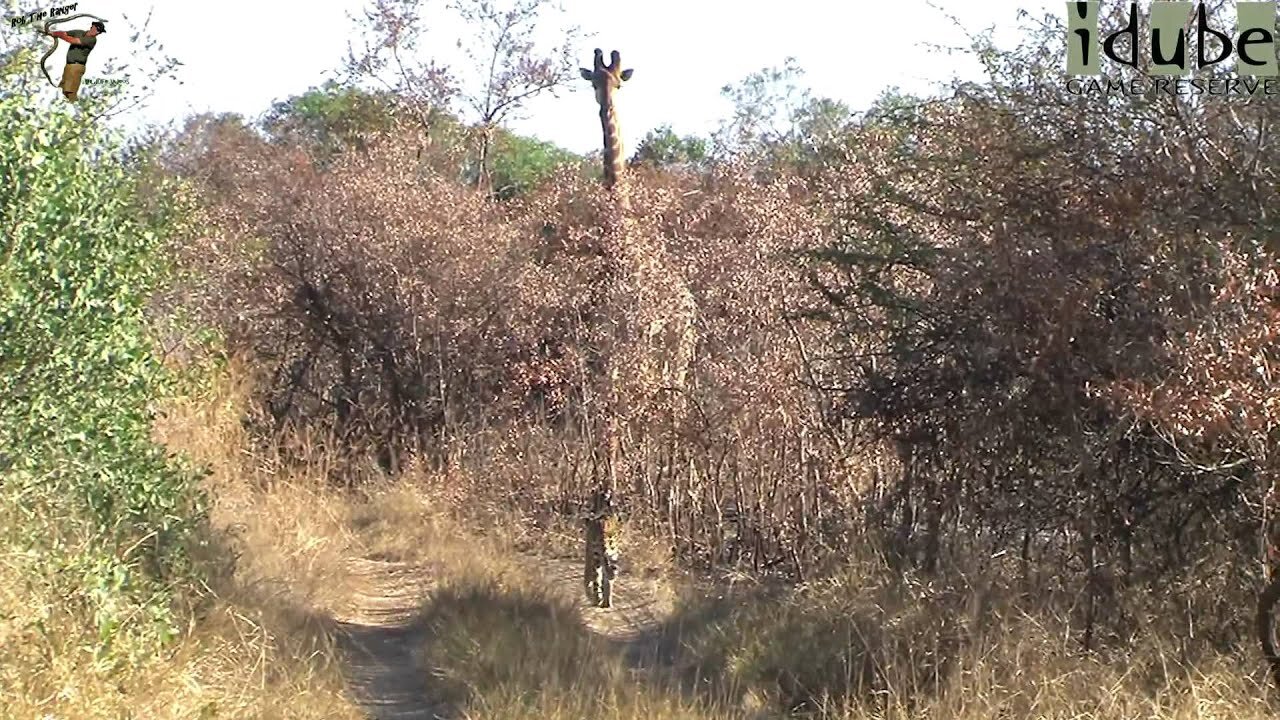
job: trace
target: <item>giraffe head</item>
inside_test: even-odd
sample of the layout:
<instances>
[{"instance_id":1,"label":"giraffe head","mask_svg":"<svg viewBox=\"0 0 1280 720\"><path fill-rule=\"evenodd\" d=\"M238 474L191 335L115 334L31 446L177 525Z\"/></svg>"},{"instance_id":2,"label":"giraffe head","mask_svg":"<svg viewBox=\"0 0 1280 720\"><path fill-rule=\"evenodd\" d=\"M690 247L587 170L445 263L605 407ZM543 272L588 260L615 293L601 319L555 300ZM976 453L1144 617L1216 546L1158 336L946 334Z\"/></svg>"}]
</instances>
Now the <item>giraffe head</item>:
<instances>
[{"instance_id":1,"label":"giraffe head","mask_svg":"<svg viewBox=\"0 0 1280 720\"><path fill-rule=\"evenodd\" d=\"M632 69L623 69L620 60L620 53L616 50L611 52L611 63L605 66L602 49L596 48L594 52L594 69L580 68L581 76L591 83L596 92L597 101L604 106L612 92L618 89L622 84L630 79L633 73Z\"/></svg>"}]
</instances>

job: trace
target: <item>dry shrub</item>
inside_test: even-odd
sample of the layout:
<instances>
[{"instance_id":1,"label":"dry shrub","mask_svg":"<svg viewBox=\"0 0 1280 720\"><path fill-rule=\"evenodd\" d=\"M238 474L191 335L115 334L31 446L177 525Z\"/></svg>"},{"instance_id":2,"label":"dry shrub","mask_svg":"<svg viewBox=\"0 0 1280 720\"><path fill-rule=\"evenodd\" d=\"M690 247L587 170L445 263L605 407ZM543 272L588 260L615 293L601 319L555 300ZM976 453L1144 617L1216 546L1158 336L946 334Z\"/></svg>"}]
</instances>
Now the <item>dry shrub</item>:
<instances>
[{"instance_id":1,"label":"dry shrub","mask_svg":"<svg viewBox=\"0 0 1280 720\"><path fill-rule=\"evenodd\" d=\"M436 468L461 461L481 490L533 506L571 506L594 471L594 430L604 389L605 359L623 369L623 407L649 408L656 384L641 377L648 361L630 340L683 281L690 285L698 302L698 353L687 393L669 398L682 408L681 414L649 413L632 424L624 449L630 510L640 524L669 535L680 554L703 562L737 560L798 570L825 556L843 526L850 495L826 480L843 471L839 449L820 428L803 383L803 346L817 341L812 327L786 315L804 288L798 252L815 243L820 230L790 180L758 181L744 168L727 168L710 177L651 174L634 182L633 244L662 247L684 277L670 277L656 264L616 285L602 285L611 264L601 254L607 195L568 169L517 202L499 204L436 177L405 149L386 142L320 171L301 152L240 138L209 149L211 234L186 254L202 284L187 299L224 332L233 347L250 351L263 374L261 405L276 431L288 426L335 437L341 447L380 447L387 468L405 463L402 449L425 454ZM791 471L797 462L808 469L798 477Z\"/></svg>"},{"instance_id":2,"label":"dry shrub","mask_svg":"<svg viewBox=\"0 0 1280 720\"><path fill-rule=\"evenodd\" d=\"M1278 348L1272 331L1275 252L1267 206L1273 201L1272 144L1255 142L1249 124L1274 122L1271 106L1222 98L1075 96L1046 76L1058 62L1049 30L1012 54L983 47L989 82L958 86L950 96L873 116L847 138L840 159L830 162L812 185L828 221L841 229L837 240L816 253L824 298L814 311L832 323L831 343L816 372L832 394L837 414L896 454L894 471L879 478L868 503L867 527L901 567L937 572L973 557L1009 556L1027 591L1053 597L1080 630L1086 647L1133 643L1148 616L1169 612L1196 626L1198 642L1218 648L1238 644L1259 571L1259 532L1274 476L1275 415L1270 371ZM1168 587L1184 588L1218 610L1206 616L1173 605Z\"/></svg>"},{"instance_id":3,"label":"dry shrub","mask_svg":"<svg viewBox=\"0 0 1280 720\"><path fill-rule=\"evenodd\" d=\"M265 437L315 437L324 457L376 448L391 471L421 461L478 518L515 508L533 523L529 535L557 532L599 470L597 429L609 368L622 368L625 404L647 410L654 383L633 336L683 281L696 296L698 347L688 389L673 396L679 413L645 412L623 438L625 508L635 526L696 565L735 564L810 580L837 566L850 542L882 547L892 568L954 583L953 568L983 557L1000 559L987 570L1077 628L1086 648L1140 646L1158 614L1178 619L1163 629L1190 660L1239 646L1239 612L1257 582L1256 550L1275 467L1274 333L1273 144L1249 129L1275 121L1267 104L1163 97L1129 101L1074 96L1044 78L1060 63L1057 37L1048 29L1014 53L982 52L992 78L933 101L869 114L798 177L786 167L725 166L703 174L634 172L632 241L654 251L636 286L607 284L608 195L570 169L514 201L500 203L453 183L432 150L423 155L385 139L319 168L301 149L268 144L232 127L205 141L191 177L209 201L210 233L185 253L195 280L186 297L261 374L255 399ZM347 484L362 476L347 461L332 472Z\"/></svg>"}]
</instances>

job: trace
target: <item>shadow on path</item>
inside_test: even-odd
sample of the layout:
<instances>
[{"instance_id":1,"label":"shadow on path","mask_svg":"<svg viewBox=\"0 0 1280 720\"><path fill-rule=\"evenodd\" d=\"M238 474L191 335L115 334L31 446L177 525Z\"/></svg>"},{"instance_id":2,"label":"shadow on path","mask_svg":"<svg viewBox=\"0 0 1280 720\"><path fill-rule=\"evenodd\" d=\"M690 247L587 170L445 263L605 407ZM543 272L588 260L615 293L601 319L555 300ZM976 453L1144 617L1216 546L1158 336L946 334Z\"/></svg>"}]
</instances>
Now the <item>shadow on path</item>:
<instances>
[{"instance_id":1,"label":"shadow on path","mask_svg":"<svg viewBox=\"0 0 1280 720\"><path fill-rule=\"evenodd\" d=\"M459 717L457 710L433 699L428 683L430 672L424 653L427 643L426 633L418 619L422 605L430 590L431 569L404 563L367 559L348 561L354 591L336 619L338 645L344 657L347 679L354 699L373 720L440 720Z\"/></svg>"}]
</instances>

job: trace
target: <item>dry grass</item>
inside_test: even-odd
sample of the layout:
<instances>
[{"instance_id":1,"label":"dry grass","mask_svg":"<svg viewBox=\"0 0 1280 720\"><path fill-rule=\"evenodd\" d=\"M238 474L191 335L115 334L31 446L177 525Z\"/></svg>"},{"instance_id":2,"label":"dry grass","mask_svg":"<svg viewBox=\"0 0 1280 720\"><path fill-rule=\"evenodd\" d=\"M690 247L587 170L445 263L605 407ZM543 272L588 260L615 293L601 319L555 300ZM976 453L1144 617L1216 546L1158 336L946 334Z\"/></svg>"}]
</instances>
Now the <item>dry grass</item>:
<instances>
[{"instance_id":1,"label":"dry grass","mask_svg":"<svg viewBox=\"0 0 1280 720\"><path fill-rule=\"evenodd\" d=\"M0 556L0 717L21 718L362 718L346 694L329 614L350 590L343 563L349 557L375 557L428 567L435 583L421 610L426 646L420 649L435 699L455 705L464 717L649 720L785 717L788 713L841 719L974 718L1271 718L1265 681L1251 647L1192 665L1181 660L1177 639L1154 630L1126 653L1085 654L1063 620L1016 601L1010 592L916 582L869 559L852 559L838 576L800 588L765 587L744 581L710 594L705 583L680 582L656 543L638 543L625 584L649 583L660 604L671 606L658 625L629 644L607 636L575 603L580 587L549 582L550 555L573 545L568 525L537 530L513 511L473 506L418 470L398 485L370 482L361 493L340 493L324 483L331 473L318 449L306 469L287 471L252 454L238 419L246 390L236 369L171 407L159 429L163 441L214 469L210 480L220 552L239 554L235 567L216 577L212 599L167 655L114 666L94 660L95 637L41 570L38 557Z\"/></svg>"},{"instance_id":2,"label":"dry grass","mask_svg":"<svg viewBox=\"0 0 1280 720\"><path fill-rule=\"evenodd\" d=\"M1152 636L1125 654L1086 654L1064 620L1021 610L1007 592L938 587L899 576L873 561L851 563L840 576L796 590L746 585L715 595L686 584L673 611L634 647L609 641L572 601L579 587L549 587L544 566L511 549L510 538L524 536L492 526L484 538L424 503L422 491L399 487L376 491L360 511L370 522L369 545L407 560L436 563L442 581L422 611L429 630L424 653L433 668L434 690L475 718L751 718L796 715L842 719L973 718L1271 718L1264 676L1248 651L1217 657L1195 668L1180 661L1175 639ZM640 660L651 651L661 660Z\"/></svg>"},{"instance_id":3,"label":"dry grass","mask_svg":"<svg viewBox=\"0 0 1280 720\"><path fill-rule=\"evenodd\" d=\"M81 719L162 718L358 718L363 716L344 698L342 679L334 658L333 637L321 610L340 585L334 578L347 534L341 521L304 478L278 478L268 485L266 467L245 457L238 417L241 387L223 377L220 382L173 404L158 430L162 441L212 466L213 521L218 534L209 563L224 570L215 572L209 592L189 595L200 604L190 613L191 623L166 655L135 657L132 662L96 660L97 635L65 588L39 558L24 557L0 545L0 717ZM7 518L0 514L0 528L15 527Z\"/></svg>"},{"instance_id":4,"label":"dry grass","mask_svg":"<svg viewBox=\"0 0 1280 720\"><path fill-rule=\"evenodd\" d=\"M915 583L868 562L829 580L800 589L780 591L754 590L734 602L696 602L684 610L683 649L702 677L745 701L819 717L853 718L1218 718L1271 717L1264 678L1254 657L1222 656L1198 668L1181 663L1171 641L1150 637L1125 654L1087 654L1079 650L1078 635L1051 614L1032 615L1018 608L1005 592L976 593L971 590Z\"/></svg>"}]
</instances>

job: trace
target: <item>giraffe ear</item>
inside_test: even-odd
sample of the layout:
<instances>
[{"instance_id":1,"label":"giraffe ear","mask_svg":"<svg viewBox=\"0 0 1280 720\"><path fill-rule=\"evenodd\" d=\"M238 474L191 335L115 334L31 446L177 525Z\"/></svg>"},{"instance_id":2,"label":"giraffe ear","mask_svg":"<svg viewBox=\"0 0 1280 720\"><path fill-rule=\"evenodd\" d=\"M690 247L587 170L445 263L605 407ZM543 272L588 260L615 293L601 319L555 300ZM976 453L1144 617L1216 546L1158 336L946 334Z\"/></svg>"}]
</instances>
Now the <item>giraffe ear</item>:
<instances>
[{"instance_id":1,"label":"giraffe ear","mask_svg":"<svg viewBox=\"0 0 1280 720\"><path fill-rule=\"evenodd\" d=\"M586 68L580 68L580 72L583 79L593 82L594 80L594 73Z\"/></svg>"},{"instance_id":2,"label":"giraffe ear","mask_svg":"<svg viewBox=\"0 0 1280 720\"><path fill-rule=\"evenodd\" d=\"M620 76L622 81L629 81L633 73L633 69L626 69L621 72Z\"/></svg>"}]
</instances>

